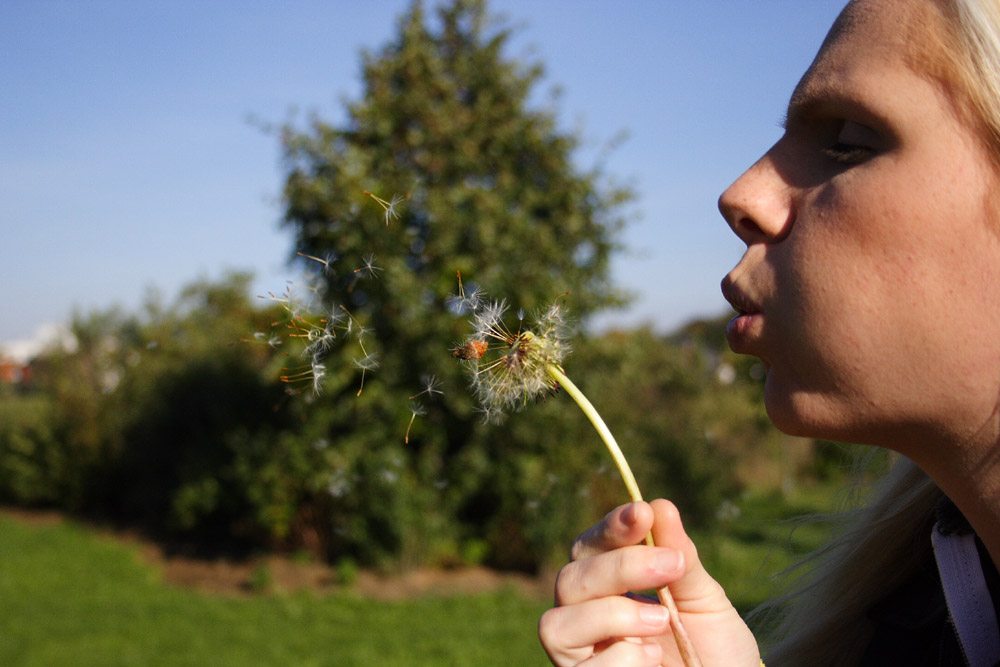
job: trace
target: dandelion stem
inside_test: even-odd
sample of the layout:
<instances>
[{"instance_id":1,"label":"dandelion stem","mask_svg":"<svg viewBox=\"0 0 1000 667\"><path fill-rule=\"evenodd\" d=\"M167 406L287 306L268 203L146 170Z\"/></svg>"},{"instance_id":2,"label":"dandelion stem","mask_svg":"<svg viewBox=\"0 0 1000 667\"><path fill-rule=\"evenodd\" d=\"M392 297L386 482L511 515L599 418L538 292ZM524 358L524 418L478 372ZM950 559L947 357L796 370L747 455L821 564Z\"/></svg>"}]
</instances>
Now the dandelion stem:
<instances>
[{"instance_id":1,"label":"dandelion stem","mask_svg":"<svg viewBox=\"0 0 1000 667\"><path fill-rule=\"evenodd\" d=\"M592 404L577 386L572 382L561 368L554 364L548 364L546 369L550 377L560 385L573 399L591 422L604 442L616 465L633 502L642 501L642 495L628 463L610 430ZM701 663L690 638L680 621L680 615L672 595L667 587L657 590L660 602L668 608L671 629L680 654L685 667L701 667ZM645 539L647 545L656 546L651 532Z\"/></svg>"},{"instance_id":2,"label":"dandelion stem","mask_svg":"<svg viewBox=\"0 0 1000 667\"><path fill-rule=\"evenodd\" d=\"M591 422L606 445L619 471L633 502L642 501L642 496L634 476L624 455L610 430L592 404L576 385L569 379L562 369L550 364L547 368L549 374L573 399Z\"/></svg>"}]
</instances>

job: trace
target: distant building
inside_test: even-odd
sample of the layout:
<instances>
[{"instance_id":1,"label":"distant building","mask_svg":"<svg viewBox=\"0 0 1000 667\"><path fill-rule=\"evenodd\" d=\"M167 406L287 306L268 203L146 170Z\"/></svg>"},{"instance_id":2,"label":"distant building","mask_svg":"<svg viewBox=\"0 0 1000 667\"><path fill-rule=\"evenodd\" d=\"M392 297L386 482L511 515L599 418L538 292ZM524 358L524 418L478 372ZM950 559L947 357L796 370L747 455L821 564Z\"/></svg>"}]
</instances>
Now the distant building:
<instances>
[{"instance_id":1,"label":"distant building","mask_svg":"<svg viewBox=\"0 0 1000 667\"><path fill-rule=\"evenodd\" d=\"M0 385L12 386L13 385L21 386L29 384L31 379L31 369L30 365L7 357L0 357Z\"/></svg>"}]
</instances>

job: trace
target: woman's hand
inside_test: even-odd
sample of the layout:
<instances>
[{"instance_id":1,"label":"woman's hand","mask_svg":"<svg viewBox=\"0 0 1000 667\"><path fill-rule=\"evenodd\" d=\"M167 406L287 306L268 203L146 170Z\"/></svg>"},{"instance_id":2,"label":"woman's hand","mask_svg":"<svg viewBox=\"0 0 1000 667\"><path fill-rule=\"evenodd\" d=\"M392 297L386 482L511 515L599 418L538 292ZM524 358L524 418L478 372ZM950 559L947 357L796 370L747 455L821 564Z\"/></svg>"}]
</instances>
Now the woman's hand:
<instances>
[{"instance_id":1,"label":"woman's hand","mask_svg":"<svg viewBox=\"0 0 1000 667\"><path fill-rule=\"evenodd\" d=\"M555 607L544 614L539 623L539 636L550 660L559 667L582 664L592 667L605 665L626 666L682 665L669 625L665 606L626 595L632 590L657 589L669 584L684 626L705 667L760 667L759 651L754 637L720 587L702 567L695 546L684 531L677 508L666 500L657 500L650 503L633 503L615 509L577 539L572 548L571 561L560 572L556 584ZM656 548L638 545L652 528Z\"/></svg>"}]
</instances>

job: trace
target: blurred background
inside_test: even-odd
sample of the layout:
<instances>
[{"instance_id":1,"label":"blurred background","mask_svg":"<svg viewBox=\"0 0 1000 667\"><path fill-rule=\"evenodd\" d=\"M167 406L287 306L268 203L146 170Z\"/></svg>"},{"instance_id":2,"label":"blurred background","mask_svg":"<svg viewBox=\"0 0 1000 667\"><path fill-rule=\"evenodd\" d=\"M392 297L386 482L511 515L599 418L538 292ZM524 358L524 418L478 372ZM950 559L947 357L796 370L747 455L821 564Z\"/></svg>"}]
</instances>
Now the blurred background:
<instances>
[{"instance_id":1,"label":"blurred background","mask_svg":"<svg viewBox=\"0 0 1000 667\"><path fill-rule=\"evenodd\" d=\"M392 38L406 0L370 2L211 3L27 2L0 6L0 81L9 92L0 106L0 119L7 129L0 138L0 281L9 286L0 315L0 343L7 345L68 321L73 309L139 305L150 288L170 298L192 280L219 277L227 268L254 272L254 290L267 291L290 276L291 237L280 225L283 173L279 143L260 126L316 113L334 124L345 120L345 102L362 96L360 50L377 49ZM792 88L812 57L843 2L775 0L760 3L544 2L497 0L489 8L515 28L505 48L505 58L544 65L545 74L529 94L529 107L547 107L553 87L563 92L552 108L559 129L581 139L573 160L584 169L602 158L609 174L634 186L633 217L622 238L628 250L613 259L613 278L636 295L628 310L614 315L630 324L649 321L664 332L694 317L723 312L717 283L740 256L740 244L725 227L714 206L720 192L780 135L779 123Z\"/></svg>"},{"instance_id":2,"label":"blurred background","mask_svg":"<svg viewBox=\"0 0 1000 667\"><path fill-rule=\"evenodd\" d=\"M658 2L385 2L8 3L0 7L0 122L0 278L8 287L0 322L0 596L17 602L0 611L0 662L11 664L148 664L544 664L533 628L572 538L627 496L597 437L566 396L553 396L489 424L468 388L468 369L450 354L473 330L455 297L479 289L510 304L510 327L531 326L532 314L557 300L571 316L573 354L563 364L616 432L647 496L668 496L680 506L709 563L745 611L774 592L768 575L796 560L824 536L816 525L791 533L779 520L832 507L850 448L790 438L772 429L762 409L760 364L728 352L723 335L729 313L717 286L743 249L715 210L720 192L778 138L786 100L839 10L842 2Z\"/></svg>"}]
</instances>

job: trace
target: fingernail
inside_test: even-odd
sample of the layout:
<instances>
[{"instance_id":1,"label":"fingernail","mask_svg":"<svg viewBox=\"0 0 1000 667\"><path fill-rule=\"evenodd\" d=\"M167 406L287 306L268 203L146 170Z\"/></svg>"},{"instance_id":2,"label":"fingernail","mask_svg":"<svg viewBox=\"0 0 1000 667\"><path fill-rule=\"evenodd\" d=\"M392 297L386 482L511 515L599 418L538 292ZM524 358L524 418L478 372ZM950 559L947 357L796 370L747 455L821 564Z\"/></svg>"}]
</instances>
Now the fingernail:
<instances>
[{"instance_id":1,"label":"fingernail","mask_svg":"<svg viewBox=\"0 0 1000 667\"><path fill-rule=\"evenodd\" d=\"M653 565L659 572L666 573L670 573L676 571L681 565L683 561L683 556L680 551L670 550L662 550L656 556Z\"/></svg>"},{"instance_id":2,"label":"fingernail","mask_svg":"<svg viewBox=\"0 0 1000 667\"><path fill-rule=\"evenodd\" d=\"M639 610L639 614L640 618L643 622L653 626L660 626L666 623L668 616L668 611L666 607L658 604L644 604Z\"/></svg>"},{"instance_id":3,"label":"fingernail","mask_svg":"<svg viewBox=\"0 0 1000 667\"><path fill-rule=\"evenodd\" d=\"M621 519L623 523L627 526L631 526L635 521L635 503L630 503L624 510L621 515Z\"/></svg>"}]
</instances>

